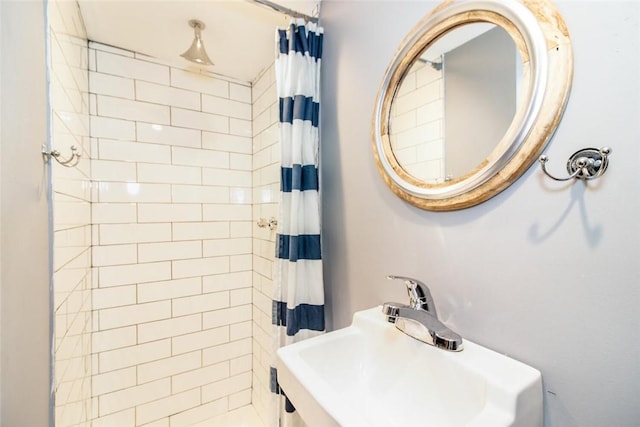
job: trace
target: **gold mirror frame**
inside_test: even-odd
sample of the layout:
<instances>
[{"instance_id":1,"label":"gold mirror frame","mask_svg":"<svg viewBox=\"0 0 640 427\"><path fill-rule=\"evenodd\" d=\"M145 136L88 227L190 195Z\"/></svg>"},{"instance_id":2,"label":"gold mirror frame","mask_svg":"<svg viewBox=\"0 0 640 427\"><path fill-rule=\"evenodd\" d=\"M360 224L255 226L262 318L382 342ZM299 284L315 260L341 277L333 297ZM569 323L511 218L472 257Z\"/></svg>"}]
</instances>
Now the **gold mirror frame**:
<instances>
[{"instance_id":1,"label":"gold mirror frame","mask_svg":"<svg viewBox=\"0 0 640 427\"><path fill-rule=\"evenodd\" d=\"M573 74L573 57L570 37L565 22L553 3L548 0L446 0L420 21L404 39L388 67L378 93L373 115L372 136L373 151L378 169L386 183L395 194L419 208L435 211L446 211L468 208L483 202L498 194L518 179L538 158L556 130L568 101ZM417 58L432 44L450 30L473 22L488 22L502 27L513 39L519 51L523 64L522 86L524 95L519 103L513 120L507 131L492 153L472 171L449 182L437 183L420 181L405 171L394 157L389 138L389 122L392 102L404 76Z\"/></svg>"}]
</instances>

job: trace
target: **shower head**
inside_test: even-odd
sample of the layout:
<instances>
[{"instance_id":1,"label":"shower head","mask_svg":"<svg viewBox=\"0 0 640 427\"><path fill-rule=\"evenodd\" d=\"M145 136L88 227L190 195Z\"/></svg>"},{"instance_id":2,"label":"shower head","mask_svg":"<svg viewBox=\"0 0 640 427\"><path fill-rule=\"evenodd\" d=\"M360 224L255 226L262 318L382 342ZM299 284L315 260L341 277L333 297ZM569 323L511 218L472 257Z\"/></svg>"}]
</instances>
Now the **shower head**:
<instances>
[{"instance_id":1,"label":"shower head","mask_svg":"<svg viewBox=\"0 0 640 427\"><path fill-rule=\"evenodd\" d=\"M443 63L441 62L437 62L427 61L428 65L429 65L434 69L437 71L443 70L442 69Z\"/></svg>"},{"instance_id":2,"label":"shower head","mask_svg":"<svg viewBox=\"0 0 640 427\"><path fill-rule=\"evenodd\" d=\"M205 29L205 24L199 20L193 19L188 22L188 25L194 29L194 39L189 49L180 55L190 61L203 65L214 65L205 50L201 35L201 31Z\"/></svg>"},{"instance_id":3,"label":"shower head","mask_svg":"<svg viewBox=\"0 0 640 427\"><path fill-rule=\"evenodd\" d=\"M432 68L437 71L439 71L441 70L443 65L442 61L438 62L435 62L421 57L417 59L419 60L418 61L430 66Z\"/></svg>"}]
</instances>

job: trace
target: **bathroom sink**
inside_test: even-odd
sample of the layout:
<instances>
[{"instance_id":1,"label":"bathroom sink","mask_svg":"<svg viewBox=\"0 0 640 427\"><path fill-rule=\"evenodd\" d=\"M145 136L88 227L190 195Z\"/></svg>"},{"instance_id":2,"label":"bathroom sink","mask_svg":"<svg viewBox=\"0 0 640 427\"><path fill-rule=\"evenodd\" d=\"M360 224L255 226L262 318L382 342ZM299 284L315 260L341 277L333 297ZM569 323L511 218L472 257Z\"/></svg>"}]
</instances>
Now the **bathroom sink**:
<instances>
[{"instance_id":1,"label":"bathroom sink","mask_svg":"<svg viewBox=\"0 0 640 427\"><path fill-rule=\"evenodd\" d=\"M456 426L484 426L489 427L512 426L542 426L542 388L540 371L464 339L464 351L450 352L425 344L406 335L385 320L380 307L355 313L351 326L282 348L277 351L278 382L309 427L345 426L451 427Z\"/></svg>"}]
</instances>

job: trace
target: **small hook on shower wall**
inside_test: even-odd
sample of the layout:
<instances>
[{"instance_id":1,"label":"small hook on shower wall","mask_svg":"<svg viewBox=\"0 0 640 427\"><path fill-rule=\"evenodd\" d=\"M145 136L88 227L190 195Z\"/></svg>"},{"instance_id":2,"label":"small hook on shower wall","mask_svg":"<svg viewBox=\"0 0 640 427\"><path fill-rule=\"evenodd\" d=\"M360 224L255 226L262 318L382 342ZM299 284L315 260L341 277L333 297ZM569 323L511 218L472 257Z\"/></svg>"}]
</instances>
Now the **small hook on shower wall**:
<instances>
[{"instance_id":1,"label":"small hook on shower wall","mask_svg":"<svg viewBox=\"0 0 640 427\"><path fill-rule=\"evenodd\" d=\"M610 147L604 147L600 149L592 148L585 148L576 152L568 159L566 168L570 176L563 178L558 178L550 174L545 167L549 159L546 155L540 156L539 160L542 170L547 176L556 181L567 181L572 179L589 180L598 178L606 172L608 165L608 157L612 151Z\"/></svg>"},{"instance_id":2,"label":"small hook on shower wall","mask_svg":"<svg viewBox=\"0 0 640 427\"><path fill-rule=\"evenodd\" d=\"M257 222L258 227L263 228L268 228L273 231L277 228L278 221L275 217L271 217L268 222L265 218L260 218Z\"/></svg>"},{"instance_id":3,"label":"small hook on shower wall","mask_svg":"<svg viewBox=\"0 0 640 427\"><path fill-rule=\"evenodd\" d=\"M74 167L80 162L81 154L77 152L77 146L70 146L71 152L71 156L67 159L61 158L61 153L57 150L48 151L44 145L41 152L45 161L47 161L51 158L54 158L57 162L63 166L68 167Z\"/></svg>"}]
</instances>

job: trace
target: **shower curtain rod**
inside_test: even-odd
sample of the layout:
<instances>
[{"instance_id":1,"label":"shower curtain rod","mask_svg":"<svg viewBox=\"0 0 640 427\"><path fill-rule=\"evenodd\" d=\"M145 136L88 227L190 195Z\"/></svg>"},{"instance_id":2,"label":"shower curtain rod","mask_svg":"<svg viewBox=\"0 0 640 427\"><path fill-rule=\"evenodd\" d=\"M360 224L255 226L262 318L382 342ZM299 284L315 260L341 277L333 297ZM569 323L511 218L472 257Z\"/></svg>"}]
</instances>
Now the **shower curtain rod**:
<instances>
[{"instance_id":1,"label":"shower curtain rod","mask_svg":"<svg viewBox=\"0 0 640 427\"><path fill-rule=\"evenodd\" d=\"M289 16L295 18L300 18L304 19L309 22L318 23L318 18L314 17L295 11L268 0L248 0L259 5L268 7L278 12Z\"/></svg>"}]
</instances>

